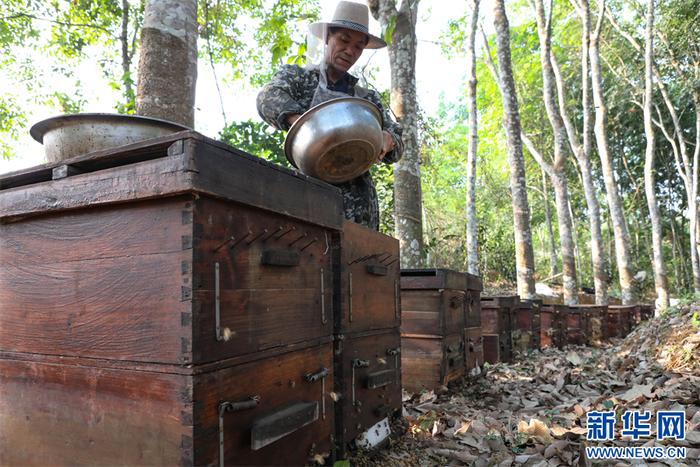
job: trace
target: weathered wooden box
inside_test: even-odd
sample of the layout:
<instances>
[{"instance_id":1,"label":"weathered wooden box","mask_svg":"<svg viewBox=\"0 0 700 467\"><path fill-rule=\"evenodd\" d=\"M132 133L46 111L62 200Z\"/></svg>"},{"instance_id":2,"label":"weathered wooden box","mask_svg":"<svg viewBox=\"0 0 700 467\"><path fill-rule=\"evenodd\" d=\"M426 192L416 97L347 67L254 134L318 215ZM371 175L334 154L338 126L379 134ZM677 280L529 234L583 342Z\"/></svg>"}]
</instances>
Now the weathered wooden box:
<instances>
[{"instance_id":1,"label":"weathered wooden box","mask_svg":"<svg viewBox=\"0 0 700 467\"><path fill-rule=\"evenodd\" d=\"M467 328L481 327L481 293L483 289L483 284L480 277L469 273L465 273L467 280L467 300L465 324Z\"/></svg>"},{"instance_id":2,"label":"weathered wooden box","mask_svg":"<svg viewBox=\"0 0 700 467\"><path fill-rule=\"evenodd\" d=\"M540 319L541 300L521 300L518 304L516 311L515 330L512 334L513 338L513 347L521 352L529 350L536 350L540 348Z\"/></svg>"},{"instance_id":3,"label":"weathered wooden box","mask_svg":"<svg viewBox=\"0 0 700 467\"><path fill-rule=\"evenodd\" d=\"M587 324L586 320L587 316L583 309L576 305L577 306L570 305L565 319L566 327L566 331L565 335L566 345L585 345L589 342L586 334Z\"/></svg>"},{"instance_id":4,"label":"weathered wooden box","mask_svg":"<svg viewBox=\"0 0 700 467\"><path fill-rule=\"evenodd\" d=\"M568 311L568 306L561 304L543 304L540 310L540 344L541 348L552 347L562 348L565 344L565 333L566 315Z\"/></svg>"},{"instance_id":5,"label":"weathered wooden box","mask_svg":"<svg viewBox=\"0 0 700 467\"><path fill-rule=\"evenodd\" d=\"M606 317L607 305L576 305L585 314L585 330L584 334L588 345L599 346L605 339L606 332L605 328L607 323Z\"/></svg>"},{"instance_id":6,"label":"weathered wooden box","mask_svg":"<svg viewBox=\"0 0 700 467\"><path fill-rule=\"evenodd\" d=\"M221 362L193 367L114 361L108 362L87 358L1 353L0 358L0 465L305 465L316 455L330 456L333 449L334 411L332 397L332 343L327 339L312 344L290 346L282 352L275 350Z\"/></svg>"},{"instance_id":7,"label":"weathered wooden box","mask_svg":"<svg viewBox=\"0 0 700 467\"><path fill-rule=\"evenodd\" d=\"M466 371L464 331L449 336L409 334L402 333L401 340L401 352L402 380L404 389L410 392L419 392L423 390L432 390L464 376Z\"/></svg>"},{"instance_id":8,"label":"weathered wooden box","mask_svg":"<svg viewBox=\"0 0 700 467\"><path fill-rule=\"evenodd\" d=\"M505 357L505 352L506 352L504 340L502 339L502 335L496 334L482 334L483 351L484 355L484 361L490 364L494 364L507 361Z\"/></svg>"},{"instance_id":9,"label":"weathered wooden box","mask_svg":"<svg viewBox=\"0 0 700 467\"><path fill-rule=\"evenodd\" d=\"M399 241L395 239L350 221L343 221L343 227L335 254L338 263L335 281L339 288L335 300L335 333L357 333L371 330L399 328L401 320Z\"/></svg>"},{"instance_id":10,"label":"weathered wooden box","mask_svg":"<svg viewBox=\"0 0 700 467\"><path fill-rule=\"evenodd\" d=\"M329 244L332 234L342 227L342 199L336 188L278 167L191 132L187 132L123 149L68 161L68 166L84 173L52 181L50 165L0 178L0 339L0 350L169 364L196 364L215 361L331 335L333 278Z\"/></svg>"},{"instance_id":11,"label":"weathered wooden box","mask_svg":"<svg viewBox=\"0 0 700 467\"><path fill-rule=\"evenodd\" d=\"M220 432L233 432L224 440L225 463L305 463L310 453L330 453L334 414L324 393L332 387L333 274L332 247L342 226L342 199L337 188L276 166L190 131L2 176L0 180L0 347L6 369L0 397L1 438L14 440L0 443L0 463L65 463L202 464L219 463ZM242 408L252 409L224 417L224 431L219 428L218 408L221 401L232 401L226 413ZM35 413L30 406L36 398L49 400ZM248 398L260 393L254 409ZM327 342L311 348L309 342Z\"/></svg>"},{"instance_id":12,"label":"weathered wooden box","mask_svg":"<svg viewBox=\"0 0 700 467\"><path fill-rule=\"evenodd\" d=\"M607 338L616 337L624 338L631 330L631 322L636 305L609 305L607 313Z\"/></svg>"},{"instance_id":13,"label":"weathered wooden box","mask_svg":"<svg viewBox=\"0 0 700 467\"><path fill-rule=\"evenodd\" d=\"M470 298L467 292L467 277L464 273L443 269L417 269L407 270L403 269L401 273L402 316L401 331L405 334L432 334L444 336L463 332L467 315Z\"/></svg>"},{"instance_id":14,"label":"weathered wooden box","mask_svg":"<svg viewBox=\"0 0 700 467\"><path fill-rule=\"evenodd\" d=\"M495 296L485 297L481 296L481 320L482 334L484 337L484 346L485 360L490 363L495 363L494 358L495 352L492 350L495 340L491 338L487 339L487 335L498 335L498 361L509 362L512 357L512 333L514 329L515 317L515 311L520 300L518 296Z\"/></svg>"},{"instance_id":15,"label":"weathered wooden box","mask_svg":"<svg viewBox=\"0 0 700 467\"><path fill-rule=\"evenodd\" d=\"M382 420L400 415L402 402L401 379L401 339L398 327L390 330L371 331L362 333L337 336L335 340L335 366L336 378L334 392L340 396L335 406L336 414L336 438L338 456L343 458L357 437Z\"/></svg>"}]
</instances>

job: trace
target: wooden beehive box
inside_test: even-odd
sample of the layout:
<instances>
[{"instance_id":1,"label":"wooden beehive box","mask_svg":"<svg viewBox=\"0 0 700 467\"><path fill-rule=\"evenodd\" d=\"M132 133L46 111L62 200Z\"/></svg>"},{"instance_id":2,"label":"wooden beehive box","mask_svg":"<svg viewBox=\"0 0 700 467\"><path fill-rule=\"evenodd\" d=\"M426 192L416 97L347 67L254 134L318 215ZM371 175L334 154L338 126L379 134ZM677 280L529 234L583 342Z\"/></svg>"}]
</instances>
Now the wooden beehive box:
<instances>
[{"instance_id":1,"label":"wooden beehive box","mask_svg":"<svg viewBox=\"0 0 700 467\"><path fill-rule=\"evenodd\" d=\"M335 332L344 334L364 332L372 330L399 328L401 321L400 273L399 246L398 240L350 221L344 221L336 254L339 265L336 269L336 282L339 286L335 304Z\"/></svg>"},{"instance_id":2,"label":"wooden beehive box","mask_svg":"<svg viewBox=\"0 0 700 467\"><path fill-rule=\"evenodd\" d=\"M467 328L481 327L481 293L483 289L483 284L480 277L469 273L465 273L467 281L467 304L465 310L466 311L465 324Z\"/></svg>"},{"instance_id":3,"label":"wooden beehive box","mask_svg":"<svg viewBox=\"0 0 700 467\"><path fill-rule=\"evenodd\" d=\"M433 390L442 385L446 385L450 382L464 377L466 372L464 332L456 334L452 334L448 336L431 335L401 334L401 354L402 380L404 389L410 392L419 392L423 390Z\"/></svg>"},{"instance_id":4,"label":"wooden beehive box","mask_svg":"<svg viewBox=\"0 0 700 467\"><path fill-rule=\"evenodd\" d=\"M433 269L407 270L403 269L401 273L401 294L402 312L401 333L406 334L421 334L445 336L463 332L469 299L466 290L467 282L465 273L442 269Z\"/></svg>"},{"instance_id":5,"label":"wooden beehive box","mask_svg":"<svg viewBox=\"0 0 700 467\"><path fill-rule=\"evenodd\" d=\"M566 327L565 339L567 345L586 345L588 342L588 338L586 334L587 326L587 316L583 308L578 305L570 305L565 319Z\"/></svg>"},{"instance_id":6,"label":"wooden beehive box","mask_svg":"<svg viewBox=\"0 0 700 467\"><path fill-rule=\"evenodd\" d=\"M616 337L624 338L631 330L631 322L636 305L609 305L607 313L607 338Z\"/></svg>"},{"instance_id":7,"label":"wooden beehive box","mask_svg":"<svg viewBox=\"0 0 700 467\"><path fill-rule=\"evenodd\" d=\"M513 340L513 348L523 353L529 349L535 350L540 348L540 319L541 300L523 300L518 303L515 316L515 329L512 334Z\"/></svg>"},{"instance_id":8,"label":"wooden beehive box","mask_svg":"<svg viewBox=\"0 0 700 467\"><path fill-rule=\"evenodd\" d=\"M361 434L384 419L400 416L402 400L401 369L401 339L398 327L390 330L371 331L354 335L349 339L345 336L335 339L335 369L336 373L335 392L341 396L335 405L336 415L336 440L339 457L343 458L354 440Z\"/></svg>"},{"instance_id":9,"label":"wooden beehive box","mask_svg":"<svg viewBox=\"0 0 700 467\"><path fill-rule=\"evenodd\" d=\"M224 418L224 460L228 463L259 463L271 458L280 463L306 463L312 446L317 453L329 451L334 412L325 406L332 379L331 351L333 279L330 248L342 225L342 198L336 188L273 165L190 131L0 177L0 351L7 370L3 387L0 438L14 440L0 445L0 458L15 463L81 463L82 456L93 463L219 463L219 404L225 400L247 410ZM47 402L34 412L35 397L59 402ZM260 401L238 404L243 399L259 393ZM88 445L92 433L101 436L99 444ZM165 428L156 431L142 419ZM25 413L39 413L26 420Z\"/></svg>"},{"instance_id":10,"label":"wooden beehive box","mask_svg":"<svg viewBox=\"0 0 700 467\"><path fill-rule=\"evenodd\" d=\"M515 316L515 311L520 300L518 296L493 296L487 297L481 296L481 324L483 340L485 360L490 363L496 363L495 359L497 354L498 361L507 362L511 360L512 354L512 333L514 328ZM490 337L487 340L487 336L498 336L498 340ZM492 348L497 342L497 350Z\"/></svg>"},{"instance_id":11,"label":"wooden beehive box","mask_svg":"<svg viewBox=\"0 0 700 467\"><path fill-rule=\"evenodd\" d=\"M403 269L401 276L402 324L401 322L403 379L406 390L417 392L423 389L433 389L464 376L466 367L465 332L465 323L468 315L471 296L468 292L468 277L465 273L444 269Z\"/></svg>"},{"instance_id":12,"label":"wooden beehive box","mask_svg":"<svg viewBox=\"0 0 700 467\"><path fill-rule=\"evenodd\" d=\"M332 350L332 343L327 339L312 345L308 343L265 352L226 362L226 366L216 363L193 368L170 365L136 364L116 361L108 363L85 358L4 353L0 356L0 413L4 422L0 424L0 457L5 465L76 465L97 463L135 465L219 465L222 458L226 465L304 465L316 454L330 455L333 449Z\"/></svg>"},{"instance_id":13,"label":"wooden beehive box","mask_svg":"<svg viewBox=\"0 0 700 467\"><path fill-rule=\"evenodd\" d=\"M568 306L560 304L543 304L540 310L540 344L541 348L552 347L562 348L565 344L565 325L566 315L568 311Z\"/></svg>"},{"instance_id":14,"label":"wooden beehive box","mask_svg":"<svg viewBox=\"0 0 700 467\"><path fill-rule=\"evenodd\" d=\"M585 330L584 334L586 338L586 342L590 345L599 346L605 339L606 332L605 327L607 323L606 317L607 309L607 305L578 305L578 309L582 310L585 316Z\"/></svg>"}]
</instances>

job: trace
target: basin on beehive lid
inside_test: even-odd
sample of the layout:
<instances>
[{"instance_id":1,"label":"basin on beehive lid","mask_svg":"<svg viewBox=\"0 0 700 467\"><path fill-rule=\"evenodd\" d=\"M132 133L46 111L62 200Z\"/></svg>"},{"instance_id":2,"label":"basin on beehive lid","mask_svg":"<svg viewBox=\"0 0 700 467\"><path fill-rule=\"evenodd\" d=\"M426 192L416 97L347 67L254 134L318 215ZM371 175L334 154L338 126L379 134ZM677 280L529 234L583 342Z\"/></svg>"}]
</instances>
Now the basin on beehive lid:
<instances>
[{"instance_id":1,"label":"basin on beehive lid","mask_svg":"<svg viewBox=\"0 0 700 467\"><path fill-rule=\"evenodd\" d=\"M80 113L82 114L61 115L41 121L31 127L30 133L33 138L44 145L46 156L48 162L59 162L72 157L139 142L145 140L181 131L189 130L190 128L173 122L149 117L103 113Z\"/></svg>"}]
</instances>

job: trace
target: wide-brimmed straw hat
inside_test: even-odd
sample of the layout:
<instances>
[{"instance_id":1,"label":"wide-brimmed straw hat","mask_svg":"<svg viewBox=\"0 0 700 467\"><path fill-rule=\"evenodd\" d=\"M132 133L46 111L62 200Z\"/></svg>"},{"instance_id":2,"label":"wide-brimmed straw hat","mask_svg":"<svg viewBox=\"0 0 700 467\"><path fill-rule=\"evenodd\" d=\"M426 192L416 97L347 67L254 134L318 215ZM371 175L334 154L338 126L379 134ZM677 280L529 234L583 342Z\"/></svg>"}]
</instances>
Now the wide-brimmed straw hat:
<instances>
[{"instance_id":1,"label":"wide-brimmed straw hat","mask_svg":"<svg viewBox=\"0 0 700 467\"><path fill-rule=\"evenodd\" d=\"M369 33L368 25L369 23L369 11L366 5L354 2L346 1L340 1L337 6L332 19L330 22L318 22L310 25L310 30L316 37L323 38L325 28L345 28L363 33L369 37L369 41L365 48L374 49L382 48L387 45L385 41L380 38Z\"/></svg>"}]
</instances>

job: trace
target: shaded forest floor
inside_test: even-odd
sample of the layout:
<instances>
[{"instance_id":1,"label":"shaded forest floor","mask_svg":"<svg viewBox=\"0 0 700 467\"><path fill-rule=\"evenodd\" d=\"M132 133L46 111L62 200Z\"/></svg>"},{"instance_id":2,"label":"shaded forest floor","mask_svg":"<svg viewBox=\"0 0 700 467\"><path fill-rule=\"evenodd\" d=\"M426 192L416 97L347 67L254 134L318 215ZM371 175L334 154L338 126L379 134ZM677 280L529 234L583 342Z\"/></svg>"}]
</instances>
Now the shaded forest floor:
<instances>
[{"instance_id":1,"label":"shaded forest floor","mask_svg":"<svg viewBox=\"0 0 700 467\"><path fill-rule=\"evenodd\" d=\"M359 453L351 459L352 465L442 465L507 466L633 465L631 461L592 461L585 459L586 433L586 413L593 410L615 410L618 418L615 426L616 440L611 442L591 442L596 446L686 446L686 461L648 462L635 461L637 465L700 465L700 326L696 312L700 309L698 305L674 311L642 324L623 340L617 340L601 348L573 347L562 350L551 349L516 356L515 363L491 366L484 377L432 392L416 395L404 394L404 421L396 426L389 446L375 454ZM686 410L686 441L656 441L656 415L652 417L652 436L632 441L619 439L621 413L631 409L655 413L659 410Z\"/></svg>"}]
</instances>

